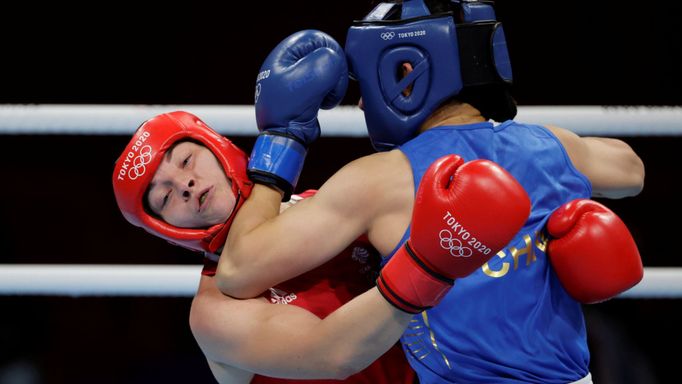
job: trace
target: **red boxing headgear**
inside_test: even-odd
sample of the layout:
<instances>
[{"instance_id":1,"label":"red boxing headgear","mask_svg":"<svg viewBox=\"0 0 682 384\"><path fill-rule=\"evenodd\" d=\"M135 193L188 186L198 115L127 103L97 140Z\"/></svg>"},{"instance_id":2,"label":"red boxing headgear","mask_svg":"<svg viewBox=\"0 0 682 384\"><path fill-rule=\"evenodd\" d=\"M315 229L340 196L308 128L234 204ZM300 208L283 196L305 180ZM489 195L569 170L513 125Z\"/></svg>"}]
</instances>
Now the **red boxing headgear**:
<instances>
[{"instance_id":1,"label":"red boxing headgear","mask_svg":"<svg viewBox=\"0 0 682 384\"><path fill-rule=\"evenodd\" d=\"M230 141L213 130L197 117L187 112L177 111L156 116L140 125L116 163L113 175L113 187L117 203L124 216L130 223L170 242L192 250L214 253L224 244L230 226L238 210L250 193L253 185L246 175L248 156ZM169 224L151 215L145 210L143 201L147 189L167 150L179 141L188 139L195 140L206 146L218 159L231 183L236 202L232 212L225 223L214 225L206 229L180 228Z\"/></svg>"}]
</instances>

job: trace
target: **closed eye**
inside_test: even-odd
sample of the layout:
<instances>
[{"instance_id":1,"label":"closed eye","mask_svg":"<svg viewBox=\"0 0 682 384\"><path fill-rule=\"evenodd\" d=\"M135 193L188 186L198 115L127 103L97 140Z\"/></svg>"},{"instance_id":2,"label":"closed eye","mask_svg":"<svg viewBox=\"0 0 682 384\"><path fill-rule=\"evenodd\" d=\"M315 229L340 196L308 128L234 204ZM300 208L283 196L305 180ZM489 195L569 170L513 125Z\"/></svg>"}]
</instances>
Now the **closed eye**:
<instances>
[{"instance_id":1,"label":"closed eye","mask_svg":"<svg viewBox=\"0 0 682 384\"><path fill-rule=\"evenodd\" d=\"M191 154L189 155L183 160L182 164L182 168L185 168L189 163L192 156Z\"/></svg>"},{"instance_id":2,"label":"closed eye","mask_svg":"<svg viewBox=\"0 0 682 384\"><path fill-rule=\"evenodd\" d=\"M165 195L164 195L160 209L162 210L167 204L168 200L169 200L171 191L169 189L169 192Z\"/></svg>"}]
</instances>

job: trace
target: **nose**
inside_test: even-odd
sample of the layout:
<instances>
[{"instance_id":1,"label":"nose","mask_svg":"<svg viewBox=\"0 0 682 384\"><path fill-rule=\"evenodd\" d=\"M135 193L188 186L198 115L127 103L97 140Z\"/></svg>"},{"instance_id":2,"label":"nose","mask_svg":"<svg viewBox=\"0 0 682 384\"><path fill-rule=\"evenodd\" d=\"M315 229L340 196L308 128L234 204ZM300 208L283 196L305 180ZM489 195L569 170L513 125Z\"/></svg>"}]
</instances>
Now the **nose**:
<instances>
[{"instance_id":1,"label":"nose","mask_svg":"<svg viewBox=\"0 0 682 384\"><path fill-rule=\"evenodd\" d=\"M188 180L180 184L181 186L181 195L184 201L188 201L192 196L194 189L195 182L193 178L189 178Z\"/></svg>"}]
</instances>

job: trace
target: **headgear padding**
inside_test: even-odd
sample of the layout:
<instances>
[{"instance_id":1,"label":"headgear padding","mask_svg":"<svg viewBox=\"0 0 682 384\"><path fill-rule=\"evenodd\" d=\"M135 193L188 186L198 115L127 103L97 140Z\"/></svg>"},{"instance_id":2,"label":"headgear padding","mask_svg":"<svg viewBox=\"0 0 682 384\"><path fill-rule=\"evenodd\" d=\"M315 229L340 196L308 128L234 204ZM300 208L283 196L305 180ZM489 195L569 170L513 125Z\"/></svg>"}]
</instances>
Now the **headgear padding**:
<instances>
[{"instance_id":1,"label":"headgear padding","mask_svg":"<svg viewBox=\"0 0 682 384\"><path fill-rule=\"evenodd\" d=\"M458 94L467 86L511 83L512 76L502 23L496 22L491 2L458 0L449 3L460 12L461 21L456 24L452 13L431 15L423 0L403 0L402 5L393 3L381 3L361 21L356 21L348 31L345 49L349 64L350 76L359 81L368 132L375 150L389 150L413 138L421 124L447 99ZM401 63L410 63L414 70L403 78L400 73ZM401 9L400 20L392 19L397 10ZM412 83L412 90L406 97L403 92Z\"/></svg>"},{"instance_id":2,"label":"headgear padding","mask_svg":"<svg viewBox=\"0 0 682 384\"><path fill-rule=\"evenodd\" d=\"M130 223L172 243L193 250L214 253L224 244L231 223L236 213L250 193L252 185L246 174L246 166L248 159L245 153L228 140L210 128L196 116L181 110L156 116L140 125L116 163L113 175L113 187L117 203L124 216ZM146 191L166 152L176 143L183 140L194 140L204 145L215 155L231 183L236 202L231 214L225 223L217 224L205 229L179 228L151 215L145 209L144 200Z\"/></svg>"}]
</instances>

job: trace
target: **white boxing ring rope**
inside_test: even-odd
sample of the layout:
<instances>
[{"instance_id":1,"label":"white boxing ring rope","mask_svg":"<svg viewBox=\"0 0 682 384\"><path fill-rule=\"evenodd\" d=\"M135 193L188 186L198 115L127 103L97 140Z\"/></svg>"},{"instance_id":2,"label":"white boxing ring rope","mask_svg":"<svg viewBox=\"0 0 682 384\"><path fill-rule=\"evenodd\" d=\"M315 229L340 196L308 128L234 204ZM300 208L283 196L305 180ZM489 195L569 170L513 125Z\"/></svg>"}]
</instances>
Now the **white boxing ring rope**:
<instances>
[{"instance_id":1,"label":"white boxing ring rope","mask_svg":"<svg viewBox=\"0 0 682 384\"><path fill-rule=\"evenodd\" d=\"M153 296L176 297L192 297L197 291L202 268L200 265L96 265L74 264L2 264L0 268L0 295L38 295L79 297L84 296Z\"/></svg>"},{"instance_id":2,"label":"white boxing ring rope","mask_svg":"<svg viewBox=\"0 0 682 384\"><path fill-rule=\"evenodd\" d=\"M195 114L220 133L229 136L255 136L256 130L254 106L184 105L0 105L0 134L44 134L129 135L144 121L160 113L177 110L184 110ZM557 125L581 135L624 136L659 136L682 135L682 106L660 107L631 106L615 107L585 106L520 106L516 120L528 123ZM319 115L323 136L360 137L367 135L362 112L355 106L341 106L331 110L322 110Z\"/></svg>"},{"instance_id":3,"label":"white boxing ring rope","mask_svg":"<svg viewBox=\"0 0 682 384\"><path fill-rule=\"evenodd\" d=\"M97 265L67 264L63 265L51 264L0 264L0 295L90 297L121 296L192 297L196 293L202 267L197 265ZM643 280L637 285L619 296L619 298L645 298L654 299L682 297L682 268L646 267Z\"/></svg>"},{"instance_id":4,"label":"white boxing ring rope","mask_svg":"<svg viewBox=\"0 0 682 384\"><path fill-rule=\"evenodd\" d=\"M0 295L75 296L136 296L191 297L195 294L200 277L201 265L110 265L0 264ZM253 106L183 105L0 105L0 135L45 135L56 134L79 135L130 135L143 121L160 113L177 110L184 110L195 114L222 134L230 136L255 136L257 131ZM629 106L617 107L579 106L520 106L517 120L529 123L558 125L581 135L620 136L682 136L682 106L662 107ZM646 267L643 280L636 286L619 296L619 298L682 298L682 267ZM362 137L367 135L362 112L351 106L341 106L329 111L321 111L319 116L323 136L340 137Z\"/></svg>"}]
</instances>

